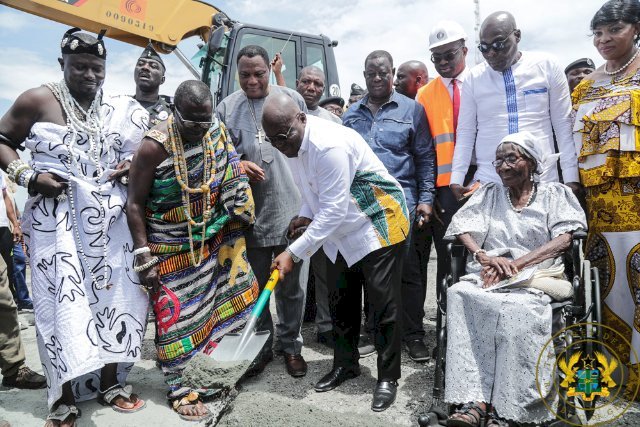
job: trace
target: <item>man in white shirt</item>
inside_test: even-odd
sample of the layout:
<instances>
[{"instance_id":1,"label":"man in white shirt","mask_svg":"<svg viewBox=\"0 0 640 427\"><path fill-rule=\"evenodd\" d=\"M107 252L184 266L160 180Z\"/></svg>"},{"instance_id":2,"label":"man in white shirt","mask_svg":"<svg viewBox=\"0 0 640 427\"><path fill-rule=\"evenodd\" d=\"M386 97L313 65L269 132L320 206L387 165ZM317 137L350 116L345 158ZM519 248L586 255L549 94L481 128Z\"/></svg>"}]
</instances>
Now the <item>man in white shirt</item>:
<instances>
[{"instance_id":1,"label":"man in white shirt","mask_svg":"<svg viewBox=\"0 0 640 427\"><path fill-rule=\"evenodd\" d=\"M472 69L463 86L450 185L453 192L459 199L468 189L463 186L463 181L469 167L474 146L478 168L475 177L480 182L501 182L491 163L495 156L496 147L504 136L521 131L530 131L535 135L546 154L554 153L554 131L560 154L560 164L565 183L576 192L580 190L576 153L572 137L571 108L569 89L563 72L559 65L546 54L518 51L518 45L522 33L517 29L514 17L509 12L495 12L487 17L481 27L479 48L486 60ZM557 171L553 168L541 177L542 181L558 181Z\"/></svg>"},{"instance_id":2,"label":"man in white shirt","mask_svg":"<svg viewBox=\"0 0 640 427\"><path fill-rule=\"evenodd\" d=\"M291 223L290 228L307 227L300 237L275 259L272 268L278 268L283 276L290 273L295 262L308 258L322 248L328 259L327 278L335 340L333 369L315 385L315 391L322 392L332 390L343 382L360 374L358 344L361 314L361 287L345 283L344 273L355 267L362 271L373 310L376 348L378 352L378 382L373 395L372 410L382 411L388 408L395 399L400 370L401 338L400 318L401 260L402 244L409 231L409 214L402 187L388 172L382 163L358 133L351 129L303 114L297 105L285 96L273 94L265 102L262 124L271 144L288 157L288 164L302 196L302 205L299 217Z\"/></svg>"}]
</instances>

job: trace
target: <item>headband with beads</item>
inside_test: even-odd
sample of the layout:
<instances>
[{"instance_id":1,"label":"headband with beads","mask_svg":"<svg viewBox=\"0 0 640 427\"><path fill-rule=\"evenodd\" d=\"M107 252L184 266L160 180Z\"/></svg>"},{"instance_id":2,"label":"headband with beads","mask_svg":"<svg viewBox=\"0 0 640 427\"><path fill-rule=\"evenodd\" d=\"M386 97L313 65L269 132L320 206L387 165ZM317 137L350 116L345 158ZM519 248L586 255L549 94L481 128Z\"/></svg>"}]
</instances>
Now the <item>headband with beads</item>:
<instances>
[{"instance_id":1,"label":"headband with beads","mask_svg":"<svg viewBox=\"0 0 640 427\"><path fill-rule=\"evenodd\" d=\"M82 54L84 53L96 56L102 59L106 59L107 52L102 39L107 30L102 30L95 41L88 41L78 36L81 35L90 35L86 33L73 34L81 31L80 28L75 27L65 32L61 42L61 50L62 54Z\"/></svg>"}]
</instances>

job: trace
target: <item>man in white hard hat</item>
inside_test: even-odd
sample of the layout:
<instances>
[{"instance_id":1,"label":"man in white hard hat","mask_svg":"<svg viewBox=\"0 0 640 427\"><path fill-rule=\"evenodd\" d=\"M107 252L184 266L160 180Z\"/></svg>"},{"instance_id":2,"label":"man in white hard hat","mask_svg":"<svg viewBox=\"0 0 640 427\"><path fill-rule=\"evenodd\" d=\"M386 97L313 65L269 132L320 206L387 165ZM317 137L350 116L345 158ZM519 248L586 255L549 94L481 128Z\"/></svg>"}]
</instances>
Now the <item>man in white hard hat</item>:
<instances>
[{"instance_id":1,"label":"man in white hard hat","mask_svg":"<svg viewBox=\"0 0 640 427\"><path fill-rule=\"evenodd\" d=\"M458 23L444 20L436 23L429 36L429 48L431 52L431 59L439 76L423 87L419 89L416 99L425 109L431 131L436 147L437 168L436 193L434 211L437 216L435 220L431 221L424 232L432 237L437 254L437 283L441 282L448 270L446 254L446 246L443 242L444 235L453 215L457 211L459 203L449 187L455 140L455 132L461 100L461 90L468 72L465 61L468 50L465 44L467 36L464 30ZM429 258L430 240L426 238L419 241L420 258L424 265L420 265L422 274L426 276L426 264ZM416 303L424 303L424 298Z\"/></svg>"}]
</instances>

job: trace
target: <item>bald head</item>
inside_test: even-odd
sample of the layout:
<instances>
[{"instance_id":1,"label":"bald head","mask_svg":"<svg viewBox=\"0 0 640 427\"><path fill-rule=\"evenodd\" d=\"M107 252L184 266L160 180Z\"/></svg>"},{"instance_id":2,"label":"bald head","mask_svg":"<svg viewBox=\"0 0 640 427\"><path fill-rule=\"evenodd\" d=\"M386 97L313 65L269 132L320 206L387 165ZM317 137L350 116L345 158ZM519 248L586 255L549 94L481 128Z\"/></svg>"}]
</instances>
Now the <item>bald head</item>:
<instances>
[{"instance_id":1,"label":"bald head","mask_svg":"<svg viewBox=\"0 0 640 427\"><path fill-rule=\"evenodd\" d=\"M483 22L480 29L480 35L489 27L500 27L506 29L510 31L516 28L516 24L514 16L510 12L502 11L498 11L489 15Z\"/></svg>"},{"instance_id":2,"label":"bald head","mask_svg":"<svg viewBox=\"0 0 640 427\"><path fill-rule=\"evenodd\" d=\"M272 145L288 157L296 157L304 136L306 121L306 117L292 98L283 93L275 93L268 96L263 107L262 124L264 130Z\"/></svg>"},{"instance_id":3,"label":"bald head","mask_svg":"<svg viewBox=\"0 0 640 427\"><path fill-rule=\"evenodd\" d=\"M299 74L298 79L296 82L296 89L304 99L307 107L310 110L317 110L319 102L324 92L325 84L325 76L323 71L319 68L315 66L307 66L302 69Z\"/></svg>"},{"instance_id":4,"label":"bald head","mask_svg":"<svg viewBox=\"0 0 640 427\"><path fill-rule=\"evenodd\" d=\"M399 66L396 74L396 78L394 84L396 91L410 98L415 99L418 89L428 83L428 71L426 65L420 61L412 60L404 63Z\"/></svg>"},{"instance_id":5,"label":"bald head","mask_svg":"<svg viewBox=\"0 0 640 427\"><path fill-rule=\"evenodd\" d=\"M266 130L267 125L279 125L285 123L289 123L300 110L296 102L288 95L281 93L275 93L268 96L265 102L263 109L262 123Z\"/></svg>"},{"instance_id":6,"label":"bald head","mask_svg":"<svg viewBox=\"0 0 640 427\"><path fill-rule=\"evenodd\" d=\"M517 29L515 19L511 13L503 11L491 13L483 22L480 29L480 49L483 56L492 69L499 72L504 72L519 59L520 53L517 48L521 37L520 29Z\"/></svg>"}]
</instances>

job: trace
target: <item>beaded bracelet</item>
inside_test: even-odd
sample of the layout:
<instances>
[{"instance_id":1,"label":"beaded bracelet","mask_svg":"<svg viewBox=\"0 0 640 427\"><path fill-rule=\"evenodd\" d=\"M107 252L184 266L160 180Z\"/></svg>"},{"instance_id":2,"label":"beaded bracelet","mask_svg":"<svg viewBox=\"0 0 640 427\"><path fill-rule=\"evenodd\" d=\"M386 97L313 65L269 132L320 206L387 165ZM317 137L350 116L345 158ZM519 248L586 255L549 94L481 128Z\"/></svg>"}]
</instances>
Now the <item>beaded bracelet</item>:
<instances>
[{"instance_id":1,"label":"beaded bracelet","mask_svg":"<svg viewBox=\"0 0 640 427\"><path fill-rule=\"evenodd\" d=\"M20 173L17 180L14 182L19 185L26 188L31 177L34 172L35 174L35 170L28 168Z\"/></svg>"},{"instance_id":2,"label":"beaded bracelet","mask_svg":"<svg viewBox=\"0 0 640 427\"><path fill-rule=\"evenodd\" d=\"M477 262L478 261L477 256L482 253L486 254L486 250L482 249L479 249L473 253L473 260Z\"/></svg>"},{"instance_id":3,"label":"beaded bracelet","mask_svg":"<svg viewBox=\"0 0 640 427\"><path fill-rule=\"evenodd\" d=\"M136 249L134 249L133 254L135 256L145 253L150 253L151 251L149 247L148 246L144 246Z\"/></svg>"},{"instance_id":4,"label":"beaded bracelet","mask_svg":"<svg viewBox=\"0 0 640 427\"><path fill-rule=\"evenodd\" d=\"M142 265L138 266L135 265L133 266L134 272L138 273L146 270L152 267L160 261L159 257L154 256L150 261Z\"/></svg>"},{"instance_id":5,"label":"beaded bracelet","mask_svg":"<svg viewBox=\"0 0 640 427\"><path fill-rule=\"evenodd\" d=\"M16 181L15 177L17 169L21 166L27 164L21 159L15 159L8 164L6 171L10 180L14 182Z\"/></svg>"},{"instance_id":6,"label":"beaded bracelet","mask_svg":"<svg viewBox=\"0 0 640 427\"><path fill-rule=\"evenodd\" d=\"M33 170L30 166L26 164L21 164L16 170L14 176L14 182L17 182L19 179L20 175L24 172L29 170Z\"/></svg>"}]
</instances>

